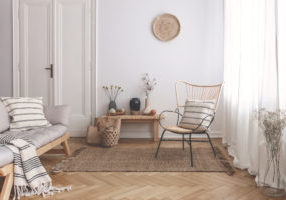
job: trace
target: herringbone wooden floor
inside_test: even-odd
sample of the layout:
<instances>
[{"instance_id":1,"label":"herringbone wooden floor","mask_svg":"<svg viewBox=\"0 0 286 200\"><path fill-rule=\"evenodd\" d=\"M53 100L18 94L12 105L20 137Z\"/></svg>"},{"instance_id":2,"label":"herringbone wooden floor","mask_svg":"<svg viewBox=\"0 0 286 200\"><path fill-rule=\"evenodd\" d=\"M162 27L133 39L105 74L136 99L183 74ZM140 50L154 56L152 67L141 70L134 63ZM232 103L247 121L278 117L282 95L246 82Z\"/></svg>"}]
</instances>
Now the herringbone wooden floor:
<instances>
[{"instance_id":1,"label":"herringbone wooden floor","mask_svg":"<svg viewBox=\"0 0 286 200\"><path fill-rule=\"evenodd\" d=\"M52 175L54 185L61 186L72 185L72 191L68 192L59 193L51 197L44 198L46 199L69 200L178 200L264 200L268 200L272 199L261 195L254 182L254 177L250 176L246 170L237 170L233 176L229 176L225 173L188 172L180 173L131 173L113 172L109 173L99 172L91 172L63 173ZM51 155L45 155L41 157L44 164L47 168L62 159L64 157ZM137 141L125 140L119 145L129 145L132 151L132 146L139 142L143 143L147 141ZM38 197L31 198L23 198L23 200L32 199L43 199ZM215 140L216 145L221 145L221 140ZM276 200L281 200L286 198L272 198Z\"/></svg>"}]
</instances>

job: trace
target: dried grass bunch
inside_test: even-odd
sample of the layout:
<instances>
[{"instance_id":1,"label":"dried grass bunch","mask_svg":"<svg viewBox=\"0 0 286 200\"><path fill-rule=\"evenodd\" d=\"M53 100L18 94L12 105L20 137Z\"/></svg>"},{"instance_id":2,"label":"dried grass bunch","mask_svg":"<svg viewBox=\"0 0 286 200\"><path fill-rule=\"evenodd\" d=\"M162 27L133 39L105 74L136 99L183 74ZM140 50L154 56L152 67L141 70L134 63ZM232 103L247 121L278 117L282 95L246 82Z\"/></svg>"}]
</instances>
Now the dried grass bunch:
<instances>
[{"instance_id":1,"label":"dried grass bunch","mask_svg":"<svg viewBox=\"0 0 286 200\"><path fill-rule=\"evenodd\" d=\"M105 91L110 100L111 101L115 101L117 98L119 94L123 92L123 88L120 86L115 85L111 85L109 86L103 86L103 88Z\"/></svg>"},{"instance_id":2,"label":"dried grass bunch","mask_svg":"<svg viewBox=\"0 0 286 200\"><path fill-rule=\"evenodd\" d=\"M281 110L273 111L267 111L266 109L262 108L261 107L256 114L256 118L258 119L259 125L264 131L264 136L266 141L268 165L264 176L264 183L267 176L272 165L274 171L272 179L273 181L277 180L277 185L279 189L280 183L280 161L281 140L282 136L284 127L285 129L286 123L286 112Z\"/></svg>"}]
</instances>

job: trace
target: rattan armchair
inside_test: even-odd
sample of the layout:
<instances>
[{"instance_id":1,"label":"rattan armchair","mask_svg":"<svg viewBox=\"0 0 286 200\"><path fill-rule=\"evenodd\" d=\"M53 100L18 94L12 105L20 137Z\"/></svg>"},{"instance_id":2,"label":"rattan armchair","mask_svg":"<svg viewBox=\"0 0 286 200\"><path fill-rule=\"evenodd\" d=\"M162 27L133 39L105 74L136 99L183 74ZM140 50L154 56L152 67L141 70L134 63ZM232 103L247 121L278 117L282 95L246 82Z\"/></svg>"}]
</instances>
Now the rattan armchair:
<instances>
[{"instance_id":1,"label":"rattan armchair","mask_svg":"<svg viewBox=\"0 0 286 200\"><path fill-rule=\"evenodd\" d=\"M178 126L181 118L183 115L180 111L180 109L184 108L186 99L199 100L210 100L215 101L215 109L214 113L215 113L218 103L221 91L222 84L212 85L206 86L198 85L194 85L190 83L183 81L177 81L175 84L176 99L177 105L174 111L170 110L166 110L160 113L159 122L160 125L163 129L156 151L155 156L157 158L162 141L181 141L183 150L185 149L185 142L189 143L190 155L190 164L193 168L193 161L192 142L209 142L215 156L216 156L216 152L208 132L209 128L214 120L215 114L211 115L205 114L205 117L201 120L200 124L192 128L183 128ZM162 120L168 120L167 113L170 114L176 115L176 125L164 125ZM182 139L164 139L164 136L167 131L173 133L181 135ZM207 140L192 139L192 135L207 135ZM210 124L206 127L202 126L203 122L209 117L211 117ZM186 134L189 138L184 138Z\"/></svg>"}]
</instances>

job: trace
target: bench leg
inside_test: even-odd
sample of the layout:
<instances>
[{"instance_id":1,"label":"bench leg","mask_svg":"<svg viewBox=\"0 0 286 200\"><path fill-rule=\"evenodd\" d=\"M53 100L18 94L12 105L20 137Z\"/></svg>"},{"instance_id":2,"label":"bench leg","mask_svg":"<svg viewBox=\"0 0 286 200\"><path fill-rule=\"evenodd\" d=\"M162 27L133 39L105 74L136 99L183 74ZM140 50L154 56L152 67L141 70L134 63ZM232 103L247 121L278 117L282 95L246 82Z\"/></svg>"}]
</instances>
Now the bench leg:
<instances>
[{"instance_id":1,"label":"bench leg","mask_svg":"<svg viewBox=\"0 0 286 200\"><path fill-rule=\"evenodd\" d=\"M64 149L65 154L68 156L72 155L71 154L68 142L66 139L63 143L62 141L62 145Z\"/></svg>"},{"instance_id":2,"label":"bench leg","mask_svg":"<svg viewBox=\"0 0 286 200\"><path fill-rule=\"evenodd\" d=\"M7 175L6 174L4 184L1 192L0 199L1 200L9 200L10 195L13 184L13 173L11 173Z\"/></svg>"}]
</instances>

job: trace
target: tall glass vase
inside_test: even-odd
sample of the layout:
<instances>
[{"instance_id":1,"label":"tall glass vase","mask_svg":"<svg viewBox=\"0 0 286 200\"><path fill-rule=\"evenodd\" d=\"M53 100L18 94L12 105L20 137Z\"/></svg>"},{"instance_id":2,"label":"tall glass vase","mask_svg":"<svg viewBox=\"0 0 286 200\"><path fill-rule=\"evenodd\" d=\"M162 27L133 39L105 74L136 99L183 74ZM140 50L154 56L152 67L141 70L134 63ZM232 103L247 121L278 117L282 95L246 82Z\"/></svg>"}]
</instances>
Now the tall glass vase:
<instances>
[{"instance_id":1,"label":"tall glass vase","mask_svg":"<svg viewBox=\"0 0 286 200\"><path fill-rule=\"evenodd\" d=\"M261 173L258 176L258 180L260 187L260 189L261 193L267 196L273 197L277 197L284 196L285 194L285 190L280 187L281 176L280 169L280 163L281 141L281 137L282 133L275 133L275 131L266 129L264 135L270 135L270 133L272 137L265 137L266 141L266 164L264 168L258 171ZM282 131L280 130L275 130L278 131ZM271 131L271 134L270 132L266 131Z\"/></svg>"}]
</instances>

